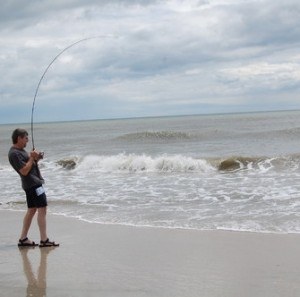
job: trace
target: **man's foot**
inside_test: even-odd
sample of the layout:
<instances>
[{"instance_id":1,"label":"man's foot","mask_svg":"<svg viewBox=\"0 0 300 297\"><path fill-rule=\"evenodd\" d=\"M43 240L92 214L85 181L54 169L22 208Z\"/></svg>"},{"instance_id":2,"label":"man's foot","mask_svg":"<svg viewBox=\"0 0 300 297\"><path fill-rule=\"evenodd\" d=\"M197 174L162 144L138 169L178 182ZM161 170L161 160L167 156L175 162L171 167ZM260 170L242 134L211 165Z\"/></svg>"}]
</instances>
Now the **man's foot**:
<instances>
[{"instance_id":1,"label":"man's foot","mask_svg":"<svg viewBox=\"0 0 300 297\"><path fill-rule=\"evenodd\" d=\"M29 240L27 237L23 239L19 239L18 246L21 247L31 247L38 246L38 244L37 244L33 241Z\"/></svg>"},{"instance_id":2,"label":"man's foot","mask_svg":"<svg viewBox=\"0 0 300 297\"><path fill-rule=\"evenodd\" d=\"M49 238L46 239L48 240L42 241L41 239L39 247L41 248L42 247L58 247L59 245L60 244L53 242L55 241L49 241Z\"/></svg>"}]
</instances>

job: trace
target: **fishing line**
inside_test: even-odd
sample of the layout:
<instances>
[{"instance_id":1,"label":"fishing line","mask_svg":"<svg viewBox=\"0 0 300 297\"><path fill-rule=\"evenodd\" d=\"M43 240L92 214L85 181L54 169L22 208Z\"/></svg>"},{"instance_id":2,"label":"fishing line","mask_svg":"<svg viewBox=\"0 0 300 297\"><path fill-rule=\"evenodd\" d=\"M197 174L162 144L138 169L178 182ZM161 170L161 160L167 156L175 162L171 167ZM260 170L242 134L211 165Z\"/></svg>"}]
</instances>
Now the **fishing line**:
<instances>
[{"instance_id":1,"label":"fishing line","mask_svg":"<svg viewBox=\"0 0 300 297\"><path fill-rule=\"evenodd\" d=\"M82 42L89 40L99 38L103 38L108 37L110 36L93 36L95 37L90 37L79 40L71 44L65 48L54 57L54 58L49 64L43 73L40 79L36 88L32 105L31 114L31 135L33 151L35 149L34 140L34 128L33 121L34 111L36 99L41 83L45 76L47 72L54 62L66 51L72 47Z\"/></svg>"}]
</instances>

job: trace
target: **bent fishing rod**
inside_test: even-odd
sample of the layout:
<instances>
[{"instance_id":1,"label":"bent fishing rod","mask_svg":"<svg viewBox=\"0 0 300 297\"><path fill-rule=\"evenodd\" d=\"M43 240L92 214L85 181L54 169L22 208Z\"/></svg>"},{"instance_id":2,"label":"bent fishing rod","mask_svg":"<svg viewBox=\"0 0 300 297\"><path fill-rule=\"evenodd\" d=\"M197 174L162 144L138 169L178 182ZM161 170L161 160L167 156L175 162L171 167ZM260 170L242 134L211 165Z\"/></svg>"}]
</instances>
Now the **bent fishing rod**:
<instances>
[{"instance_id":1,"label":"bent fishing rod","mask_svg":"<svg viewBox=\"0 0 300 297\"><path fill-rule=\"evenodd\" d=\"M66 51L72 47L82 42L93 39L100 38L104 38L109 36L96 36L92 37L84 38L73 43L69 45L56 55L46 68L41 77L36 88L32 105L31 114L31 134L32 144L33 150L35 150L34 137L34 133L33 120L35 104L36 100L40 85L46 74L49 69L56 60Z\"/></svg>"}]
</instances>

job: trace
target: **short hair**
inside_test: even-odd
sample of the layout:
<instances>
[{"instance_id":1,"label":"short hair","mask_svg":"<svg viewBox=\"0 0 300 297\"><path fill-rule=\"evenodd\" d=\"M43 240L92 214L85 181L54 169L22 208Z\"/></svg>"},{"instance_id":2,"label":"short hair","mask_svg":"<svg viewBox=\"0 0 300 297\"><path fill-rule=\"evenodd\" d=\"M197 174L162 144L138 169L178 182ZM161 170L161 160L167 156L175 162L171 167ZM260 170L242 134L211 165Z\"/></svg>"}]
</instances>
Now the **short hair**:
<instances>
[{"instance_id":1,"label":"short hair","mask_svg":"<svg viewBox=\"0 0 300 297\"><path fill-rule=\"evenodd\" d=\"M16 144L18 141L18 137L20 136L22 138L26 136L28 136L28 132L24 129L18 128L14 130L12 134L12 140L13 144Z\"/></svg>"}]
</instances>

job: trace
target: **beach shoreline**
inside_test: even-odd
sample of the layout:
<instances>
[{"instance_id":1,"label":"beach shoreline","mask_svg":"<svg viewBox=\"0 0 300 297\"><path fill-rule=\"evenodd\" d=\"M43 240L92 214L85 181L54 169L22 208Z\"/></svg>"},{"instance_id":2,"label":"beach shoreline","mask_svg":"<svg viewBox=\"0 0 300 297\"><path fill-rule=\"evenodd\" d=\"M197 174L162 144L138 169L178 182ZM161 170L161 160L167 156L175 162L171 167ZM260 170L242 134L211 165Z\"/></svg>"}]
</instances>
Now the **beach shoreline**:
<instances>
[{"instance_id":1,"label":"beach shoreline","mask_svg":"<svg viewBox=\"0 0 300 297\"><path fill-rule=\"evenodd\" d=\"M59 248L43 249L18 249L17 242L24 213L14 211L0 210L2 242L1 247L0 296L22 296L30 293L34 296L167 296L251 297L273 297L280 296L291 297L298 296L300 292L300 260L298 253L300 242L300 234L270 234L224 231L207 231L176 229L166 229L95 224L50 214L48 218L49 238L62 244ZM38 241L38 229L34 220L30 236L32 240Z\"/></svg>"}]
</instances>

